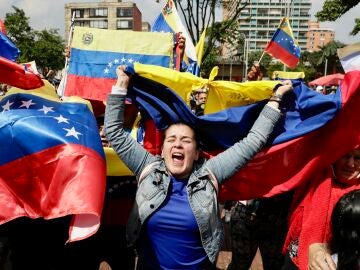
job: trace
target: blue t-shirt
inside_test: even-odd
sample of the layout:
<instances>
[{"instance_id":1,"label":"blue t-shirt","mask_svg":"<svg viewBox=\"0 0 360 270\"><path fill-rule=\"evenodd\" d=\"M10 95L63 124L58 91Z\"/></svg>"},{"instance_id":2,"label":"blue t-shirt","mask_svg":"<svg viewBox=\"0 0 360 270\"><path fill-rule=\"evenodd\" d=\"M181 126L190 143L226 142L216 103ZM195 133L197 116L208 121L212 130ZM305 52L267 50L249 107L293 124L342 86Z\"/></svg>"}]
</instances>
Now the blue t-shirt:
<instances>
[{"instance_id":1,"label":"blue t-shirt","mask_svg":"<svg viewBox=\"0 0 360 270\"><path fill-rule=\"evenodd\" d=\"M202 266L208 262L208 257L202 245L198 226L189 203L186 187L188 180L181 180L171 177L171 183L169 193L163 205L148 219L145 229L145 238L143 242L144 269L172 269L170 270L184 269L188 270L193 269L202 269Z\"/></svg>"}]
</instances>

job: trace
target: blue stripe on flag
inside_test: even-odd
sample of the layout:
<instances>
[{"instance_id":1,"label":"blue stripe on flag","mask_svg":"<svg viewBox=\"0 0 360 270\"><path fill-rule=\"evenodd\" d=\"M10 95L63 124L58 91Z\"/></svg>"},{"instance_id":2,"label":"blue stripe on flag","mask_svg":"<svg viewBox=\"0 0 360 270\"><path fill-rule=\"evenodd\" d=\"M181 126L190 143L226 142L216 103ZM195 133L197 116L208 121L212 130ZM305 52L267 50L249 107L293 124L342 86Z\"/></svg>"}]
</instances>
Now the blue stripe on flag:
<instances>
[{"instance_id":1,"label":"blue stripe on flag","mask_svg":"<svg viewBox=\"0 0 360 270\"><path fill-rule=\"evenodd\" d=\"M156 65L160 66L169 67L171 62L169 56L159 55L147 55L139 54L119 53L115 52L93 51L89 51L78 49L73 48L71 51L71 57L69 69L69 74L74 74L80 76L84 76L98 78L116 78L116 67L120 65L124 65L133 66L134 63L137 62L144 64Z\"/></svg>"},{"instance_id":2,"label":"blue stripe on flag","mask_svg":"<svg viewBox=\"0 0 360 270\"><path fill-rule=\"evenodd\" d=\"M152 27L151 32L160 32L171 33L175 33L175 31L169 26L164 17L162 13L161 12L155 21Z\"/></svg>"},{"instance_id":3,"label":"blue stripe on flag","mask_svg":"<svg viewBox=\"0 0 360 270\"><path fill-rule=\"evenodd\" d=\"M294 54L298 59L300 56L300 49L298 45L296 45L294 39L291 37L285 32L280 28L279 27L274 35L274 41L278 43L280 46L286 50L291 54Z\"/></svg>"}]
</instances>

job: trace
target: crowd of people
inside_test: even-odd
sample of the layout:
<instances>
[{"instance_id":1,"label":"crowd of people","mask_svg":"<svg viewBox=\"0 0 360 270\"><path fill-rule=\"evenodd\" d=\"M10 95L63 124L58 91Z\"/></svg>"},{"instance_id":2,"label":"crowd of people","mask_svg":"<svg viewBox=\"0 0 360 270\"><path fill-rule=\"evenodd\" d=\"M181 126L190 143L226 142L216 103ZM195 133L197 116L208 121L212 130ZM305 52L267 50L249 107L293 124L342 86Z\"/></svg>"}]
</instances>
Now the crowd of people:
<instances>
[{"instance_id":1,"label":"crowd of people","mask_svg":"<svg viewBox=\"0 0 360 270\"><path fill-rule=\"evenodd\" d=\"M160 155L153 155L147 151L129 135L124 114L126 95L132 80L124 65L116 69L117 79L107 98L105 116L98 118L100 136L104 147L111 147L135 176L126 177L108 177L101 227L97 233L88 239L64 245L70 221L69 217L50 220L19 218L0 227L0 269L100 269L144 269L148 270L163 269L216 269L216 262L224 240L223 220L220 215L221 203L218 199L219 186L244 167L265 145L276 127L283 124L281 120L286 111L280 110L284 97L293 90L292 82L288 80L279 82L247 136L213 158L205 159L201 156L200 139L195 127L183 122L172 123L165 129ZM249 269L256 253L260 249L264 269L359 270L360 263L360 145L326 168L322 168L305 186L268 198L254 198L250 200L227 202L230 228L229 235L231 242L232 259L228 269L235 270L245 270ZM188 101L191 111L198 117L203 116L209 89L201 88L192 92ZM260 65L253 65L248 74L247 80L262 80ZM48 70L44 76L54 85L58 85L54 71ZM0 96L7 92L7 85L1 85ZM327 94L318 86L314 91Z\"/></svg>"}]
</instances>

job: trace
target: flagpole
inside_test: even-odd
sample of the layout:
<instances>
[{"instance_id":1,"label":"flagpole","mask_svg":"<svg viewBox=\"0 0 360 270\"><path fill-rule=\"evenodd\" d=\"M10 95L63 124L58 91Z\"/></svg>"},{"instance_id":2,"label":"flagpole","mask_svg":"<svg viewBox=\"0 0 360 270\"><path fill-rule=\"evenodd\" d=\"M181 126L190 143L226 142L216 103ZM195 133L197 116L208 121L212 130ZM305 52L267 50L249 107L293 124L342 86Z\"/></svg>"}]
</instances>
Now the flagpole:
<instances>
[{"instance_id":1,"label":"flagpole","mask_svg":"<svg viewBox=\"0 0 360 270\"><path fill-rule=\"evenodd\" d=\"M65 89L67 80L67 70L69 62L70 56L70 47L71 45L74 28L75 12L73 12L72 16L71 23L69 31L68 40L66 48L65 63L62 74L62 78L59 85L57 90L57 94L62 97L64 94Z\"/></svg>"},{"instance_id":2,"label":"flagpole","mask_svg":"<svg viewBox=\"0 0 360 270\"><path fill-rule=\"evenodd\" d=\"M265 50L264 50L258 62L259 66L260 64L260 63L265 54Z\"/></svg>"},{"instance_id":3,"label":"flagpole","mask_svg":"<svg viewBox=\"0 0 360 270\"><path fill-rule=\"evenodd\" d=\"M72 38L74 27L75 12L73 12L72 16L70 29L69 32L68 40L66 49L69 49L71 44ZM68 64L69 59L69 55L67 53L65 60L65 70Z\"/></svg>"}]
</instances>

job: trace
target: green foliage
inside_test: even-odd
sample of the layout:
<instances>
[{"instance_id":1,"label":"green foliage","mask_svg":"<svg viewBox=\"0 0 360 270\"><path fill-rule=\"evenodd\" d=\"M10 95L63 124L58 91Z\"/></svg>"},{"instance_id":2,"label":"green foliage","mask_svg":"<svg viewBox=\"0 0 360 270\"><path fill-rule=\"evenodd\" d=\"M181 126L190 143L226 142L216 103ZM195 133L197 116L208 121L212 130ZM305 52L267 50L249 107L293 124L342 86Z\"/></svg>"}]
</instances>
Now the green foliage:
<instances>
[{"instance_id":1,"label":"green foliage","mask_svg":"<svg viewBox=\"0 0 360 270\"><path fill-rule=\"evenodd\" d=\"M29 24L29 17L26 17L24 11L14 6L12 6L15 12L11 13L6 13L5 21L5 25L7 30L8 36L21 51L20 56L18 60L20 62L27 62L32 60L32 49L34 45L34 33L32 29Z\"/></svg>"},{"instance_id":2,"label":"green foliage","mask_svg":"<svg viewBox=\"0 0 360 270\"><path fill-rule=\"evenodd\" d=\"M44 30L35 33L36 37L36 40L32 51L33 55L36 60L37 65L43 69L47 67L54 70L61 70L64 66L64 54L63 56L64 48L63 41L59 34L58 35L58 30L51 29L49 30Z\"/></svg>"},{"instance_id":3,"label":"green foliage","mask_svg":"<svg viewBox=\"0 0 360 270\"><path fill-rule=\"evenodd\" d=\"M359 0L325 0L322 10L316 13L316 18L321 22L330 21L334 21L341 17L343 15L349 10L359 4ZM356 24L354 28L351 32L350 34L352 35L356 35L360 30L360 24L359 19L356 19L355 22Z\"/></svg>"},{"instance_id":4,"label":"green foliage","mask_svg":"<svg viewBox=\"0 0 360 270\"><path fill-rule=\"evenodd\" d=\"M46 67L56 70L62 69L64 65L64 58L63 54L64 50L64 42L58 32L58 30L52 29L49 30L35 31L29 26L29 17L27 17L24 11L12 5L14 12L6 14L5 23L9 37L20 50L21 52L17 62L21 63L28 62L35 60L37 65L40 69L44 69Z\"/></svg>"},{"instance_id":5,"label":"green foliage","mask_svg":"<svg viewBox=\"0 0 360 270\"><path fill-rule=\"evenodd\" d=\"M213 48L208 55L204 60L201 65L201 77L206 78L208 78L211 71L214 66L216 65L217 61L217 57L219 54L219 53L217 48Z\"/></svg>"},{"instance_id":6,"label":"green foliage","mask_svg":"<svg viewBox=\"0 0 360 270\"><path fill-rule=\"evenodd\" d=\"M350 34L355 36L356 35L360 32L360 19L355 19L355 24L356 24L351 33Z\"/></svg>"}]
</instances>

